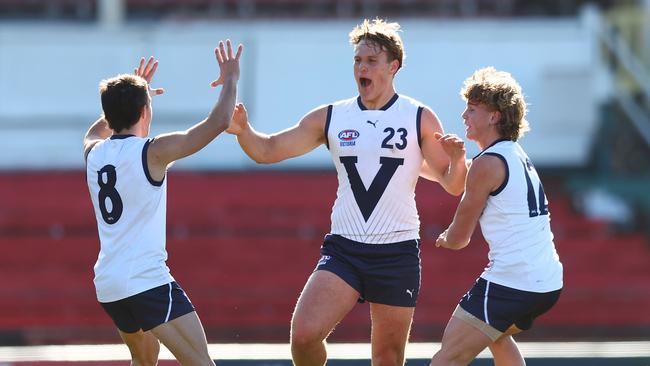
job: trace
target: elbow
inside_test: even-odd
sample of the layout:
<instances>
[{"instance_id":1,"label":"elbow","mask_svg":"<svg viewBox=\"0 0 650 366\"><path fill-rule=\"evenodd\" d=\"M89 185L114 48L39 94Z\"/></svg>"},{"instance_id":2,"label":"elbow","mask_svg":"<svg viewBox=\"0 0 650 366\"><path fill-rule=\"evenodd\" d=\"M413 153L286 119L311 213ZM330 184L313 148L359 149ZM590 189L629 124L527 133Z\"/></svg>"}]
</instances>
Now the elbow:
<instances>
[{"instance_id":1,"label":"elbow","mask_svg":"<svg viewBox=\"0 0 650 366\"><path fill-rule=\"evenodd\" d=\"M253 158L253 159L257 164L266 165L272 164L273 162L269 160L262 157L255 157L257 158Z\"/></svg>"},{"instance_id":2,"label":"elbow","mask_svg":"<svg viewBox=\"0 0 650 366\"><path fill-rule=\"evenodd\" d=\"M449 192L452 195L457 197L462 195L464 192L464 187L459 188L453 189Z\"/></svg>"},{"instance_id":3,"label":"elbow","mask_svg":"<svg viewBox=\"0 0 650 366\"><path fill-rule=\"evenodd\" d=\"M461 196L464 192L464 186L456 185L458 186L451 186L445 187L445 190L450 194L457 197L457 196Z\"/></svg>"},{"instance_id":4,"label":"elbow","mask_svg":"<svg viewBox=\"0 0 650 366\"><path fill-rule=\"evenodd\" d=\"M262 154L255 156L251 156L252 160L254 160L257 164L266 165L272 164L276 163L280 161L279 159L275 159L271 156L268 154Z\"/></svg>"}]
</instances>

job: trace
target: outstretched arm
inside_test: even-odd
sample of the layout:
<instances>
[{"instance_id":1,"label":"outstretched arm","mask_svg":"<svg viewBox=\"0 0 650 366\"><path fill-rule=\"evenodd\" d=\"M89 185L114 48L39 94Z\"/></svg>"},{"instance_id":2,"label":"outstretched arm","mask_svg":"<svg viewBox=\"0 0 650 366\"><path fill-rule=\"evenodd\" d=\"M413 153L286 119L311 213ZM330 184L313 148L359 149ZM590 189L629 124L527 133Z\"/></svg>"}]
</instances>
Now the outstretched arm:
<instances>
[{"instance_id":1,"label":"outstretched arm","mask_svg":"<svg viewBox=\"0 0 650 366\"><path fill-rule=\"evenodd\" d=\"M214 87L222 84L222 89L218 101L205 119L186 130L163 134L155 137L148 150L148 161L151 174L154 179L162 179L169 163L197 152L209 143L227 128L232 117L237 95L237 84L240 72L239 67L239 61L243 48L240 44L234 56L231 41L226 40L227 52L224 46L224 42L220 41L215 53L220 69L220 78L210 84Z\"/></svg>"},{"instance_id":2,"label":"outstretched arm","mask_svg":"<svg viewBox=\"0 0 650 366\"><path fill-rule=\"evenodd\" d=\"M505 167L499 158L487 155L476 159L469 170L467 177L465 192L460 202L452 222L448 228L439 236L436 242L436 246L457 250L467 246L484 209L489 195L501 185L505 178Z\"/></svg>"},{"instance_id":3,"label":"outstretched arm","mask_svg":"<svg viewBox=\"0 0 650 366\"><path fill-rule=\"evenodd\" d=\"M442 126L435 114L429 108L424 108L421 119L422 151L426 162L422 174L425 178L439 182L444 189L449 193L453 195L459 195L463 192L467 173L464 143L461 139L454 135L443 135ZM429 170L425 170L427 166Z\"/></svg>"},{"instance_id":4,"label":"outstretched arm","mask_svg":"<svg viewBox=\"0 0 650 366\"><path fill-rule=\"evenodd\" d=\"M256 131L249 123L246 110L243 104L237 104L232 121L227 131L237 136L237 140L244 151L249 157L258 163L275 163L290 158L306 154L325 142L325 134L324 129L327 116L327 106L321 106L309 112L294 126L279 132L269 135Z\"/></svg>"}]
</instances>

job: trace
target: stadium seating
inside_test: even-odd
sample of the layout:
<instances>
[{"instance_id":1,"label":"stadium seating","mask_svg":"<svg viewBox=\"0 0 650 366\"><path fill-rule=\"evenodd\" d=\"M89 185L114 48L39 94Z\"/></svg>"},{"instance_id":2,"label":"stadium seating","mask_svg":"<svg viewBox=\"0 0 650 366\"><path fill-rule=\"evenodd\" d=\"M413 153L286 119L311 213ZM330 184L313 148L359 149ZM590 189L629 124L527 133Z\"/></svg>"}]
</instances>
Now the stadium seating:
<instances>
[{"instance_id":1,"label":"stadium seating","mask_svg":"<svg viewBox=\"0 0 650 366\"><path fill-rule=\"evenodd\" d=\"M286 341L293 307L303 285L317 260L322 237L329 229L329 215L336 192L336 174L327 172L171 172L168 178L168 263L176 279L187 291L198 310L210 341ZM84 173L71 172L13 172L0 174L0 270L4 282L0 297L0 343L78 343L119 341L110 321L95 300L92 282L92 270L99 244ZM587 220L573 210L569 199L558 186L547 189L557 247L565 267L565 290L556 308L537 322L536 328L525 337L536 339L563 338L638 337L650 328L650 253L646 238L640 235L614 233L606 223ZM479 232L468 247L460 251L441 250L433 247L433 239L450 222L459 198L445 194L437 184L421 181L416 192L422 225L422 248L423 272L421 293L411 339L418 341L438 341L448 318L458 300L471 285L486 263L487 248ZM367 341L369 325L368 309L365 303L357 307L333 334L332 341Z\"/></svg>"}]
</instances>

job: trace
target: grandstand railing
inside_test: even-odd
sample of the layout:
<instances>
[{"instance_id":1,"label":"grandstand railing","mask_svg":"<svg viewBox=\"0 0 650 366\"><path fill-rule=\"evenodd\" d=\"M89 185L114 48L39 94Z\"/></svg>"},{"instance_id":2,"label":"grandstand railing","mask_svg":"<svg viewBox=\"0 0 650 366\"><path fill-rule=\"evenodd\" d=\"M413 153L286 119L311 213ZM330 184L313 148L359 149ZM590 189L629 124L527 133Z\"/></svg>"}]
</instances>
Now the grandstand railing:
<instances>
[{"instance_id":1,"label":"grandstand railing","mask_svg":"<svg viewBox=\"0 0 650 366\"><path fill-rule=\"evenodd\" d=\"M597 23L596 36L613 58L610 63L616 69L619 64L627 74L638 87L640 95L634 96L627 90L615 81L614 97L644 140L648 147L650 144L650 121L641 101L643 100L650 104L650 74L640 59L636 56L628 42L618 31L615 25L606 19L597 14ZM611 70L614 73L618 70Z\"/></svg>"}]
</instances>

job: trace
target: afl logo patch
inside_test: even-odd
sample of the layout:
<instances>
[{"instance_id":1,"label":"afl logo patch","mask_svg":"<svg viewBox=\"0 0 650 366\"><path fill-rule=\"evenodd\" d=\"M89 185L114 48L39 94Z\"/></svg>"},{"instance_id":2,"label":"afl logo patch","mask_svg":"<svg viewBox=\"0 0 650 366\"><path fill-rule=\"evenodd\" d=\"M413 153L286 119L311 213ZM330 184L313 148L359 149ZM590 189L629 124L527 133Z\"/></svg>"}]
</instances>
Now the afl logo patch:
<instances>
[{"instance_id":1,"label":"afl logo patch","mask_svg":"<svg viewBox=\"0 0 650 366\"><path fill-rule=\"evenodd\" d=\"M355 141L359 136L360 135L358 131L350 129L347 129L340 132L339 131L338 137L340 141L340 146L353 146L355 145Z\"/></svg>"}]
</instances>

